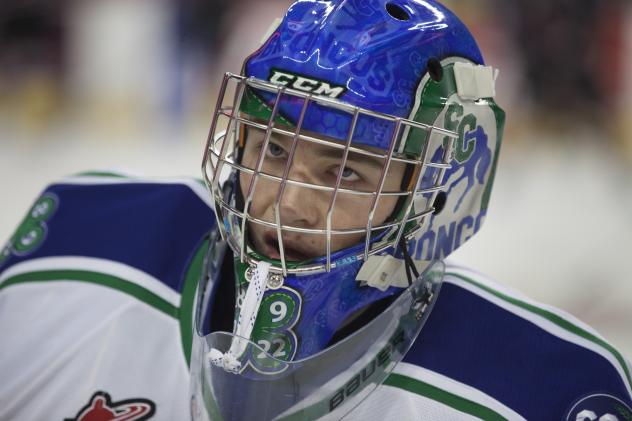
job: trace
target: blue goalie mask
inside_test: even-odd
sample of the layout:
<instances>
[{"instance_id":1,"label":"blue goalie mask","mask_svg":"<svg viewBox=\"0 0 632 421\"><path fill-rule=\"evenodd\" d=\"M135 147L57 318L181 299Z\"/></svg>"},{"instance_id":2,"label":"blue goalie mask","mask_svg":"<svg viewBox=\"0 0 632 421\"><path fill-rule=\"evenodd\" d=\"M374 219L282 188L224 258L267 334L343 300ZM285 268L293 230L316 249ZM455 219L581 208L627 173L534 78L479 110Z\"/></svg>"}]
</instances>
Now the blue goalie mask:
<instances>
[{"instance_id":1,"label":"blue goalie mask","mask_svg":"<svg viewBox=\"0 0 632 421\"><path fill-rule=\"evenodd\" d=\"M485 65L474 39L461 21L437 1L367 1L296 1L260 48L245 60L242 75L225 74L203 161L203 175L214 201L220 236L233 256L236 295L232 341L215 339L205 342L212 365L238 375L280 376L291 364L315 358L360 335L401 302L403 292L417 291L433 261L442 260L478 231L486 215L504 126L504 112L494 103L496 71ZM211 275L197 292L205 313L217 301L218 281ZM200 318L197 331L198 339L209 334ZM436 281L425 289L436 300ZM421 317L408 332L416 331L425 318Z\"/></svg>"}]
</instances>

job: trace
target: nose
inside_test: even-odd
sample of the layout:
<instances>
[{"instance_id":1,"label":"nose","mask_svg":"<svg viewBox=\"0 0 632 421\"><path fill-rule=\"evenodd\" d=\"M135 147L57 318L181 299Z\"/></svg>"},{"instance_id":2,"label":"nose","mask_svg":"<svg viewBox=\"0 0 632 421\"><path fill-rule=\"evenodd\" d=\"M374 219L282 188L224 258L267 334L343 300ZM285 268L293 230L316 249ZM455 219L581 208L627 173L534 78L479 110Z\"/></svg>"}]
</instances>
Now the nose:
<instances>
[{"instance_id":1,"label":"nose","mask_svg":"<svg viewBox=\"0 0 632 421\"><path fill-rule=\"evenodd\" d=\"M294 226L302 228L313 228L318 226L322 217L321 213L322 207L321 193L317 190L288 182L282 194L278 207L282 224ZM294 164L291 169L287 179L291 180L313 184L318 184L310 174L307 168Z\"/></svg>"}]
</instances>

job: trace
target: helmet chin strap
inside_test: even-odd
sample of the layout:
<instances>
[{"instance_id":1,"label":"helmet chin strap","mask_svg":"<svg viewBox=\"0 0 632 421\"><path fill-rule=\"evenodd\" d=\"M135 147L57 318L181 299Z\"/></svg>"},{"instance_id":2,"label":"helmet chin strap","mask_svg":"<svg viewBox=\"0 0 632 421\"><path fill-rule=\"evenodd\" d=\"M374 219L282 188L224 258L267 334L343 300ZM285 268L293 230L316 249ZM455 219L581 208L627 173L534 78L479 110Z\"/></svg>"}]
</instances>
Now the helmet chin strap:
<instances>
[{"instance_id":1,"label":"helmet chin strap","mask_svg":"<svg viewBox=\"0 0 632 421\"><path fill-rule=\"evenodd\" d=\"M238 317L233 339L229 350L225 354L213 347L209 353L209 358L212 364L219 367L223 367L228 372L238 373L241 368L241 364L237 358L243 354L247 347L259 310L266 287L267 280L271 264L264 261L259 261L256 266L250 282Z\"/></svg>"}]
</instances>

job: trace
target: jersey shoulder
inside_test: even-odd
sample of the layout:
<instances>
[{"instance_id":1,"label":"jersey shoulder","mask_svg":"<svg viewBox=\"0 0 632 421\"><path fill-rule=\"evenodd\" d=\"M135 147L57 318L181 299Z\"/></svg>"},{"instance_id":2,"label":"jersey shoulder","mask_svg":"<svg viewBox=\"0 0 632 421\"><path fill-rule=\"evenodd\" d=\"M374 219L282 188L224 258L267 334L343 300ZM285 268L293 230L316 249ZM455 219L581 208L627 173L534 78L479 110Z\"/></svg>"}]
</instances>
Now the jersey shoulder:
<instances>
[{"instance_id":1,"label":"jersey shoulder","mask_svg":"<svg viewBox=\"0 0 632 421\"><path fill-rule=\"evenodd\" d=\"M551 419L565 419L574 404L589 396L602 395L613 398L611 403L618 402L623 409L632 407L630 367L625 358L596 331L567 313L531 300L525 296L493 281L481 274L463 267L448 265L443 285L437 302L426 325L393 377L403 384L432 385L445 392L451 395L467 409L470 402L478 403L478 410L493 410L500 418Z\"/></svg>"},{"instance_id":2,"label":"jersey shoulder","mask_svg":"<svg viewBox=\"0 0 632 421\"><path fill-rule=\"evenodd\" d=\"M187 391L195 286L202 272L203 260L208 246L207 235L214 228L215 220L204 186L194 179L156 179L123 177L115 174L85 174L67 178L48 186L37 199L4 249L0 270L0 331L5 332L0 369L7 379L0 386L0 401L9 403L0 408L0 419L65 419L79 413L96 398L121 402L139 401L151 406L159 419L184 419L190 411Z\"/></svg>"},{"instance_id":3,"label":"jersey shoulder","mask_svg":"<svg viewBox=\"0 0 632 421\"><path fill-rule=\"evenodd\" d=\"M63 179L48 186L37 199L0 253L0 287L6 286L7 278L18 273L48 270L77 270L87 272L107 272L127 278L150 278L177 292L181 291L186 269L206 236L216 226L210 198L202 182L191 178L150 178L128 177L110 173L85 173Z\"/></svg>"}]
</instances>

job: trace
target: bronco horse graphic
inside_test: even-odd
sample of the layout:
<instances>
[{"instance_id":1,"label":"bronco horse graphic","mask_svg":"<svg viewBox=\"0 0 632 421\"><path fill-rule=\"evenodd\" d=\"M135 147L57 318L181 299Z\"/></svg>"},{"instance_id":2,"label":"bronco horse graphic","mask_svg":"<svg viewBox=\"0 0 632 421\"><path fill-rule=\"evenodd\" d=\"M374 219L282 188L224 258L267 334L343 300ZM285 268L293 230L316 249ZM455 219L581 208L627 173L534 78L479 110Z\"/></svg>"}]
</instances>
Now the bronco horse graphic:
<instances>
[{"instance_id":1,"label":"bronco horse graphic","mask_svg":"<svg viewBox=\"0 0 632 421\"><path fill-rule=\"evenodd\" d=\"M476 129L465 133L461 142L455 147L460 147L474 143L474 152L461 166L463 170L459 177L451 183L446 193L449 198L452 190L458 186L463 180L467 180L467 185L463 192L460 196L452 212L457 212L461 205L463 200L468 192L473 187L475 182L481 184L485 184L485 177L491 164L492 156L492 152L488 145L488 137L482 126L478 125ZM444 148L440 147L435 153L431 162L440 162L444 153ZM430 176L434 177L434 173Z\"/></svg>"}]
</instances>

